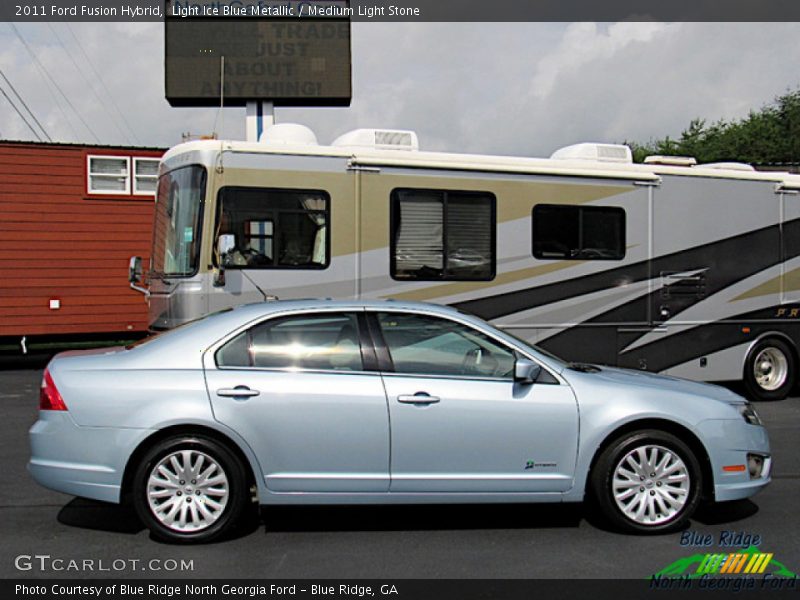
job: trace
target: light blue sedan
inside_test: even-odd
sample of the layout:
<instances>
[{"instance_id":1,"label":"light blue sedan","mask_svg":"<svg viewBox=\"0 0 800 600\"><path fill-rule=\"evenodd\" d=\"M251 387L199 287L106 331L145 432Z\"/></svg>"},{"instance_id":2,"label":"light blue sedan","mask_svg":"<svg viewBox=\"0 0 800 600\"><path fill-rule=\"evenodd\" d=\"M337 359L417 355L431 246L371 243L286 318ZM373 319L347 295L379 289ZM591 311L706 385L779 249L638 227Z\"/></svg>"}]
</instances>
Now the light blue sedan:
<instances>
[{"instance_id":1,"label":"light blue sedan","mask_svg":"<svg viewBox=\"0 0 800 600\"><path fill-rule=\"evenodd\" d=\"M111 502L131 500L142 520L159 539L204 542L226 535L254 504L538 502L596 501L612 525L631 532L659 532L679 528L690 518L701 499L724 501L751 497L770 482L771 459L768 436L755 411L744 399L722 387L602 366L568 364L469 315L442 306L394 302L281 301L239 307L201 319L128 348L63 353L54 358L43 375L39 420L32 426L30 472L41 485L66 493Z\"/></svg>"}]
</instances>

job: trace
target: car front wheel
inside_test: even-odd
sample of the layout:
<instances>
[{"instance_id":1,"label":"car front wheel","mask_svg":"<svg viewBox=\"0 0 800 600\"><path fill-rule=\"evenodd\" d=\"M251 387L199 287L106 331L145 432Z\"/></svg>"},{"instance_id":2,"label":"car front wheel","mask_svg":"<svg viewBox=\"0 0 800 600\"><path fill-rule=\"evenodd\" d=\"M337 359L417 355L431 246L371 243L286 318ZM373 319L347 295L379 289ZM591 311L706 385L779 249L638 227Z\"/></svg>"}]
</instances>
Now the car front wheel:
<instances>
[{"instance_id":1,"label":"car front wheel","mask_svg":"<svg viewBox=\"0 0 800 600\"><path fill-rule=\"evenodd\" d=\"M629 532L646 533L659 533L678 529L686 523L696 509L700 497L701 483L701 473L698 461L691 449L677 437L669 433L655 430L630 433L612 442L601 454L592 473L592 488L603 514L618 528Z\"/></svg>"},{"instance_id":2,"label":"car front wheel","mask_svg":"<svg viewBox=\"0 0 800 600\"><path fill-rule=\"evenodd\" d=\"M245 471L236 456L223 445L212 439L197 435L181 435L163 440L148 451L139 464L135 474L133 494L134 506L140 518L156 537L166 541L183 543L208 542L230 533L242 515L246 506L247 490Z\"/></svg>"}]
</instances>

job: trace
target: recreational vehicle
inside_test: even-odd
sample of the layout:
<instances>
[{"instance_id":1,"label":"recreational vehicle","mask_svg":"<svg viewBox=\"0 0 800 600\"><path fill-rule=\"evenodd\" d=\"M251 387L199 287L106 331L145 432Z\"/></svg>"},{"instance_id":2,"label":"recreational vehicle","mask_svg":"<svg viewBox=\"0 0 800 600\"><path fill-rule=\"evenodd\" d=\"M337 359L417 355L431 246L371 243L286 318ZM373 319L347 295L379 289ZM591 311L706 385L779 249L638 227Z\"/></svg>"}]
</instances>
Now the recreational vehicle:
<instances>
[{"instance_id":1,"label":"recreational vehicle","mask_svg":"<svg viewBox=\"0 0 800 600\"><path fill-rule=\"evenodd\" d=\"M747 164L729 163L699 165L687 157L651 157L643 164L634 164L628 146L608 144L576 144L540 159L420 151L414 131L357 129L322 147L308 128L283 123L268 128L259 142L197 141L177 145L164 155L160 167L152 254L146 275L138 258L131 259L131 286L146 293L152 330L166 329L229 306L275 298L390 298L447 304L486 319L508 332L576 363L616 365L705 381L744 380L752 397L780 400L792 390L797 376L800 326L800 175L756 171Z\"/></svg>"}]
</instances>

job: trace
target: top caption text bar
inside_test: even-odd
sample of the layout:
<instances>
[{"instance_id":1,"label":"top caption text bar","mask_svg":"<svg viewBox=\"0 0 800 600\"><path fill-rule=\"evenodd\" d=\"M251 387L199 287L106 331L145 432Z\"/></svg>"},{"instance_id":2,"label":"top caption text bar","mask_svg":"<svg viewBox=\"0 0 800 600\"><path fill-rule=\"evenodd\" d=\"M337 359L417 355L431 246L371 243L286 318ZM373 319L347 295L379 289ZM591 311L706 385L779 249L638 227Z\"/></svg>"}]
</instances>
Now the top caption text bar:
<instances>
[{"instance_id":1,"label":"top caption text bar","mask_svg":"<svg viewBox=\"0 0 800 600\"><path fill-rule=\"evenodd\" d=\"M646 21L690 21L743 22L800 21L800 2L792 0L668 0L537 0L350 0L210 0L5 0L0 3L0 19L4 21L98 21L145 22L160 21L165 18L344 18L364 22L499 22Z\"/></svg>"}]
</instances>

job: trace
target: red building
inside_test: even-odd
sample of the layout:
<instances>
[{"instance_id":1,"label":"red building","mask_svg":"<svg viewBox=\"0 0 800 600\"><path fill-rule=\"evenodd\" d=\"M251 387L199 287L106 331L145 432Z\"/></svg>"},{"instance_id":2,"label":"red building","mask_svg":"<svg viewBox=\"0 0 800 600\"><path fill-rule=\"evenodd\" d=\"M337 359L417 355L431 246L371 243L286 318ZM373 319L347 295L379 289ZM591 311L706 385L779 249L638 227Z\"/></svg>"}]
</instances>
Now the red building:
<instances>
[{"instance_id":1,"label":"red building","mask_svg":"<svg viewBox=\"0 0 800 600\"><path fill-rule=\"evenodd\" d=\"M147 329L147 307L143 295L129 288L127 277L129 257L139 254L148 265L158 164L164 149L21 142L0 142L0 339L18 344L23 336L30 338L65 336L78 337L94 334L129 334Z\"/></svg>"}]
</instances>

